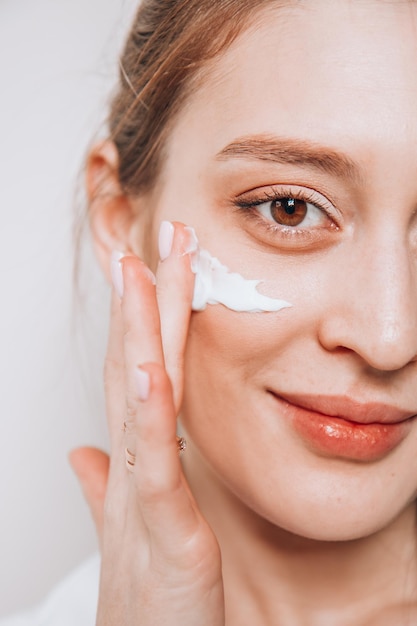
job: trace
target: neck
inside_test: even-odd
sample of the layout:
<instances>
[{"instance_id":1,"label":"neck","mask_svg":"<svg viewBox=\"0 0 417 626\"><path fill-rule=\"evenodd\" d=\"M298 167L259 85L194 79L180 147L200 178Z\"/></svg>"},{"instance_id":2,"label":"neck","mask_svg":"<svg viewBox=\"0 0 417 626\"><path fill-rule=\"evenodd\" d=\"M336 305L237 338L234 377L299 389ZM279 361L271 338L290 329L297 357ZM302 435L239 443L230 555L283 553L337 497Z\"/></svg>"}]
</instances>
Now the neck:
<instances>
[{"instance_id":1,"label":"neck","mask_svg":"<svg viewBox=\"0 0 417 626\"><path fill-rule=\"evenodd\" d=\"M191 444L184 458L184 468L191 487L202 512L213 529L221 548L226 605L227 626L245 626L249 624L291 626L302 624L306 626L349 626L372 623L373 616L381 624L380 616L396 607L414 605L417 601L416 509L413 502L387 527L367 537L347 542L320 542L297 536L265 520L243 504L215 475ZM393 620L399 625L404 622Z\"/></svg>"}]
</instances>

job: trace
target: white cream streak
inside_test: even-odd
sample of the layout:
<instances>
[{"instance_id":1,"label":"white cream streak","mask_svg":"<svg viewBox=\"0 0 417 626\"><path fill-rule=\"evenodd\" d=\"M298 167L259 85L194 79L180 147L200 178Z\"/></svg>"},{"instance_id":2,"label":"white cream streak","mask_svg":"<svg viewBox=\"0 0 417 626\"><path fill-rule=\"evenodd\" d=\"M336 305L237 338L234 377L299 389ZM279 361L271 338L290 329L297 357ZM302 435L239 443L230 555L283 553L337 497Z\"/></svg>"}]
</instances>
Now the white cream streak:
<instances>
[{"instance_id":1,"label":"white cream streak","mask_svg":"<svg viewBox=\"0 0 417 626\"><path fill-rule=\"evenodd\" d=\"M293 306L285 301L268 297L259 293L256 288L261 281L245 279L242 275L232 272L206 250L199 249L190 256L192 269L196 276L192 308L196 311L204 310L208 304L221 304L234 311L247 312L277 311Z\"/></svg>"}]
</instances>

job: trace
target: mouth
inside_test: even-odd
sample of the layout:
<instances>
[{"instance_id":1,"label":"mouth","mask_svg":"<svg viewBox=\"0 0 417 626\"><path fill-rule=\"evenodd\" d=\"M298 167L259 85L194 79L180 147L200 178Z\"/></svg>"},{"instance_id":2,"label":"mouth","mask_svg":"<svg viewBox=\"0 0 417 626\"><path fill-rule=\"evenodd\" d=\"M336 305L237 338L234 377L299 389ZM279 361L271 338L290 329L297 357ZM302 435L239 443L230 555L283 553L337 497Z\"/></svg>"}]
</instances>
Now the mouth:
<instances>
[{"instance_id":1,"label":"mouth","mask_svg":"<svg viewBox=\"0 0 417 626\"><path fill-rule=\"evenodd\" d=\"M373 462L385 457L399 445L410 432L416 413L381 403L361 403L345 397L301 395L300 396L288 395L283 396L271 391L271 394L278 405L280 413L287 419L295 432L311 450L322 456L346 459L363 462Z\"/></svg>"}]
</instances>

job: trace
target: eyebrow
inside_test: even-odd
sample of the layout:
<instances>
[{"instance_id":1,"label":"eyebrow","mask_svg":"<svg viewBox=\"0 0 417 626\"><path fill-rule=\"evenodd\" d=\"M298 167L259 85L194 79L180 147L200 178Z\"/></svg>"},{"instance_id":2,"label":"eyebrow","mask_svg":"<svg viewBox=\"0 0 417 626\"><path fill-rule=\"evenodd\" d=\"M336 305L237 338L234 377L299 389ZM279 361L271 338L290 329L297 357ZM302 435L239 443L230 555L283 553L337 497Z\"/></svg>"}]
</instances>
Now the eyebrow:
<instances>
[{"instance_id":1,"label":"eyebrow","mask_svg":"<svg viewBox=\"0 0 417 626\"><path fill-rule=\"evenodd\" d=\"M345 155L333 149L306 140L283 138L266 135L256 135L239 138L229 144L216 155L217 160L242 159L266 161L283 164L291 164L310 167L339 177L349 179L358 182L360 178L358 165L351 159Z\"/></svg>"}]
</instances>

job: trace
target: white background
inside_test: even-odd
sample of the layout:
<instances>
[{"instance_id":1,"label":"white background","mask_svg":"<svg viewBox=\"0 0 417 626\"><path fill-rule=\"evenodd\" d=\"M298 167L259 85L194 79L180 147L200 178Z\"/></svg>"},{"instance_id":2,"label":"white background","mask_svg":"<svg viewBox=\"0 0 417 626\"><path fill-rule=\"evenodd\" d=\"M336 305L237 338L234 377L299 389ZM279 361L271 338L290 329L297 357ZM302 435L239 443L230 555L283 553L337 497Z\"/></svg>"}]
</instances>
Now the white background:
<instances>
[{"instance_id":1,"label":"white background","mask_svg":"<svg viewBox=\"0 0 417 626\"><path fill-rule=\"evenodd\" d=\"M77 179L88 144L103 124L108 96L115 79L117 55L136 0L0 0L0 389L1 393L0 482L0 616L30 606L38 601L59 578L97 548L93 525L67 461L67 450L82 444L106 445L105 422L101 388L101 372L107 323L108 293L89 251L84 257L80 299L73 290L73 249L72 233L75 208L83 200L75 197Z\"/></svg>"}]
</instances>

